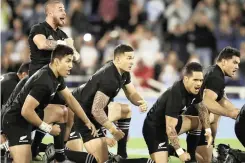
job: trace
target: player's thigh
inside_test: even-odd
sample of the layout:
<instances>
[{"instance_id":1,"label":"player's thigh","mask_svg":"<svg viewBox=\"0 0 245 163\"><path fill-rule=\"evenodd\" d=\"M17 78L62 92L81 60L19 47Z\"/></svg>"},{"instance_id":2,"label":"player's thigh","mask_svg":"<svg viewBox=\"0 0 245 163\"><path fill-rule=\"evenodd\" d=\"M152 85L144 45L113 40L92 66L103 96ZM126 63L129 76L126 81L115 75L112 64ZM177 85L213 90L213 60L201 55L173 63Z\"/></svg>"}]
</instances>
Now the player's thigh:
<instances>
[{"instance_id":1,"label":"player's thigh","mask_svg":"<svg viewBox=\"0 0 245 163\"><path fill-rule=\"evenodd\" d=\"M74 124L71 129L71 131L70 131L68 140L66 144L66 148L67 146L70 150L77 151L83 151L83 143L81 135L79 132L79 131L76 130L75 124Z\"/></svg>"},{"instance_id":2,"label":"player's thigh","mask_svg":"<svg viewBox=\"0 0 245 163\"><path fill-rule=\"evenodd\" d=\"M143 130L142 131L144 139L148 148L149 153L150 155L157 152L168 151L168 138L166 132L166 127L164 126L156 126L150 121L146 119L144 122L143 126Z\"/></svg>"},{"instance_id":3,"label":"player's thigh","mask_svg":"<svg viewBox=\"0 0 245 163\"><path fill-rule=\"evenodd\" d=\"M76 139L70 140L66 143L66 147L73 151L75 151L82 152L83 150L83 143L82 138L80 138Z\"/></svg>"},{"instance_id":4,"label":"player's thigh","mask_svg":"<svg viewBox=\"0 0 245 163\"><path fill-rule=\"evenodd\" d=\"M120 119L121 117L122 108L120 103L114 102L110 102L108 106L108 119L111 121L116 121Z\"/></svg>"},{"instance_id":5,"label":"player's thigh","mask_svg":"<svg viewBox=\"0 0 245 163\"><path fill-rule=\"evenodd\" d=\"M198 162L203 163L210 163L212 158L212 154L213 148L212 146L208 148L207 149L207 145L201 145L203 146L198 146L196 149L196 157Z\"/></svg>"},{"instance_id":6,"label":"player's thigh","mask_svg":"<svg viewBox=\"0 0 245 163\"><path fill-rule=\"evenodd\" d=\"M19 145L11 146L10 148L10 152L13 159L13 162L16 163L30 163L31 161L31 145L29 144L22 144L24 145Z\"/></svg>"},{"instance_id":7,"label":"player's thigh","mask_svg":"<svg viewBox=\"0 0 245 163\"><path fill-rule=\"evenodd\" d=\"M107 145L104 138L95 138L97 139L93 139L85 143L84 144L85 147L88 153L92 154L96 159L99 163L103 163L108 160L108 150Z\"/></svg>"},{"instance_id":8,"label":"player's thigh","mask_svg":"<svg viewBox=\"0 0 245 163\"><path fill-rule=\"evenodd\" d=\"M54 104L49 104L44 110L44 121L47 123L51 123L55 122L64 121L67 119L68 112L66 107L64 105Z\"/></svg>"},{"instance_id":9,"label":"player's thigh","mask_svg":"<svg viewBox=\"0 0 245 163\"><path fill-rule=\"evenodd\" d=\"M151 159L155 161L155 163L167 163L168 161L168 152L166 151L160 151L158 152L153 153L149 156L151 156Z\"/></svg>"},{"instance_id":10,"label":"player's thigh","mask_svg":"<svg viewBox=\"0 0 245 163\"><path fill-rule=\"evenodd\" d=\"M199 127L200 122L199 121L199 117L195 116L183 115L179 117L178 120L179 121L180 121L180 117L182 117L182 123L181 128L178 134L181 134L186 132L192 130L198 129Z\"/></svg>"}]
</instances>

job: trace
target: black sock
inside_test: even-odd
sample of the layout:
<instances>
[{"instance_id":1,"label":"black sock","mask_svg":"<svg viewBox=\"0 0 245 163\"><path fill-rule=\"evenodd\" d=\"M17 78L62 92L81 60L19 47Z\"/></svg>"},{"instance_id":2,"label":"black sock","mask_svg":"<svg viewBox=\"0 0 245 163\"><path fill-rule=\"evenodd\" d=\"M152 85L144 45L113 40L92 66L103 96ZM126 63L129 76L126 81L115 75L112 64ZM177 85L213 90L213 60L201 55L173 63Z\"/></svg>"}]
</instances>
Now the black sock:
<instances>
[{"instance_id":1,"label":"black sock","mask_svg":"<svg viewBox=\"0 0 245 163\"><path fill-rule=\"evenodd\" d=\"M94 156L88 153L84 152L73 151L68 149L67 147L65 150L65 153L68 159L77 163L97 163L97 162Z\"/></svg>"},{"instance_id":2,"label":"black sock","mask_svg":"<svg viewBox=\"0 0 245 163\"><path fill-rule=\"evenodd\" d=\"M128 136L130 122L131 120L131 118L127 118L127 119L118 120L118 128L120 128L125 134L125 135L122 139L118 141L118 147L117 154L123 157L123 158L127 158L127 152L126 148Z\"/></svg>"},{"instance_id":3,"label":"black sock","mask_svg":"<svg viewBox=\"0 0 245 163\"><path fill-rule=\"evenodd\" d=\"M45 152L46 149L48 145L43 143L40 143L39 148L39 152Z\"/></svg>"},{"instance_id":4,"label":"black sock","mask_svg":"<svg viewBox=\"0 0 245 163\"><path fill-rule=\"evenodd\" d=\"M46 134L44 131L37 129L35 133L35 136L31 146L32 156L33 158L37 156L39 152L38 148L42 141L42 140Z\"/></svg>"},{"instance_id":5,"label":"black sock","mask_svg":"<svg viewBox=\"0 0 245 163\"><path fill-rule=\"evenodd\" d=\"M196 149L200 139L201 130L196 130L192 131L189 131L187 135L186 142L187 140L187 151L190 155L191 156L191 160L196 160L195 155Z\"/></svg>"},{"instance_id":6,"label":"black sock","mask_svg":"<svg viewBox=\"0 0 245 163\"><path fill-rule=\"evenodd\" d=\"M170 143L168 146L168 154L169 156L173 156L178 157L178 156L175 149L174 148Z\"/></svg>"},{"instance_id":7,"label":"black sock","mask_svg":"<svg viewBox=\"0 0 245 163\"><path fill-rule=\"evenodd\" d=\"M120 162L118 163L155 163L152 159L144 158L140 158L136 159L124 159L120 160Z\"/></svg>"},{"instance_id":8,"label":"black sock","mask_svg":"<svg viewBox=\"0 0 245 163\"><path fill-rule=\"evenodd\" d=\"M54 140L55 154L55 159L59 162L61 162L65 160L66 159L64 151L64 141L65 131L66 123L57 123L55 124L60 125L61 132L60 133L58 136L54 136Z\"/></svg>"}]
</instances>

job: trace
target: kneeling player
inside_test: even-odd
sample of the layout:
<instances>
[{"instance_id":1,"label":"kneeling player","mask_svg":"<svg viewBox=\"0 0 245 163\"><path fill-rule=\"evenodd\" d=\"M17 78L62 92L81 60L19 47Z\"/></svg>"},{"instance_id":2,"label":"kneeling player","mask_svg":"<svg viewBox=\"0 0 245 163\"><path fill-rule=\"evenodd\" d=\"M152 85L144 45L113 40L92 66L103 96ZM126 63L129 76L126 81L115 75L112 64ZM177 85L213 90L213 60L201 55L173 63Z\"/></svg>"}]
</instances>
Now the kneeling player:
<instances>
[{"instance_id":1,"label":"kneeling player","mask_svg":"<svg viewBox=\"0 0 245 163\"><path fill-rule=\"evenodd\" d=\"M168 141L169 139L177 153L180 159L184 162L190 160L190 155L182 150L179 144L178 135L183 133L187 131L195 129L199 127L199 129L203 126L206 130L206 136L210 146L212 139L211 132L208 114L206 107L203 105L201 91L199 91L202 85L203 79L202 66L197 63L190 63L186 65L184 71L184 75L183 79L177 82L170 88L159 97L157 101L153 106L148 113L143 126L143 135L147 145L150 154L152 159L157 163L168 162ZM190 105L194 105L199 112L199 117L180 115L184 110L190 106ZM199 119L200 119L202 126L198 125L199 123Z\"/></svg>"},{"instance_id":2,"label":"kneeling player","mask_svg":"<svg viewBox=\"0 0 245 163\"><path fill-rule=\"evenodd\" d=\"M67 76L72 67L73 54L73 50L66 46L58 45L52 53L51 63L41 69L30 78L25 84L15 99L13 103L6 104L3 109L2 115L3 129L4 134L6 135L9 142L11 154L15 163L29 163L31 160L31 151L30 144L32 125L39 127L40 129L53 135L59 135L60 129L58 125L50 125L42 121L39 117L36 112L41 112L44 110L38 110L49 104L56 92L60 92L69 106L82 120L88 128L92 129L92 133L96 133L94 126L87 117L83 110L79 104L72 95L65 85L63 77Z\"/></svg>"},{"instance_id":3,"label":"kneeling player","mask_svg":"<svg viewBox=\"0 0 245 163\"><path fill-rule=\"evenodd\" d=\"M116 140L119 140L123 138L125 134L120 130L114 126L114 125L108 118L104 110L107 106L113 99L118 93L121 88L123 88L126 95L131 102L137 106L139 106L142 112L144 112L148 109L146 103L143 99L137 92L131 82L130 75L130 71L132 67L134 59L134 55L133 50L130 46L124 45L120 45L115 48L114 54L114 60L110 62L103 66L100 70L96 72L86 84L79 87L73 91L74 97L79 101L81 106L84 108L86 113L92 122L94 122L99 133L99 137L95 138L91 136L90 132L84 127L84 123L79 120L75 117L75 124L76 129L81 135L83 139L84 145L87 151L95 156L98 162L104 162L108 160L108 150L106 142L102 130L102 126L106 128L113 135ZM112 108L116 109L115 107ZM73 134L73 132L70 133Z\"/></svg>"}]
</instances>

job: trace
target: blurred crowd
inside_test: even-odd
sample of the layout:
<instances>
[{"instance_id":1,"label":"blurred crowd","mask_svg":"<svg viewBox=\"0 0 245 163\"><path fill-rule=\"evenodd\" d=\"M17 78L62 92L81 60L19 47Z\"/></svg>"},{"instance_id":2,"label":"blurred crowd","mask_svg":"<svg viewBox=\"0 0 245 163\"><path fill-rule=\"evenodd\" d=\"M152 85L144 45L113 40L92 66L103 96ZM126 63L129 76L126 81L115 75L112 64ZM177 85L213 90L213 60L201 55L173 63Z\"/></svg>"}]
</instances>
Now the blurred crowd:
<instances>
[{"instance_id":1,"label":"blurred crowd","mask_svg":"<svg viewBox=\"0 0 245 163\"><path fill-rule=\"evenodd\" d=\"M240 70L235 80L227 80L228 85L245 85L245 0L64 0L67 14L66 24L62 29L67 35L75 40L75 46L81 56L81 62L74 66L72 74L77 75L91 75L103 64L109 60L113 59L113 51L116 45L120 43L126 43L132 45L135 50L135 55L136 61L133 75L136 77L137 84L143 87L150 87L148 83L148 79L155 79L162 83L167 87L180 77L182 67L188 62L193 61L200 62L205 68L215 63L215 59L221 49L227 46L231 46L241 50L241 59ZM16 71L21 63L29 60L30 53L27 39L31 26L45 20L44 6L45 0L1 0L1 65L2 73L12 71Z\"/></svg>"}]
</instances>

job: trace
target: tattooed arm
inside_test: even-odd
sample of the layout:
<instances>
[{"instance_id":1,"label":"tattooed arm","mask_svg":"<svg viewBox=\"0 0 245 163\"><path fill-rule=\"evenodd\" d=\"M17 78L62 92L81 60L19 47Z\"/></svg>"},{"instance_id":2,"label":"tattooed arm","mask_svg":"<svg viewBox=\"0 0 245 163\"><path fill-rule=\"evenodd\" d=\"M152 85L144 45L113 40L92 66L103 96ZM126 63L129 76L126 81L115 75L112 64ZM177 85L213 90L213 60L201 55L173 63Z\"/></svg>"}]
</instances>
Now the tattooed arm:
<instances>
[{"instance_id":1,"label":"tattooed arm","mask_svg":"<svg viewBox=\"0 0 245 163\"><path fill-rule=\"evenodd\" d=\"M97 91L94 98L92 109L92 114L97 121L98 122L106 128L111 132L112 132L116 129L112 122L110 122L104 110L104 109L107 105L109 101L109 97L102 92L101 91Z\"/></svg>"},{"instance_id":2,"label":"tattooed arm","mask_svg":"<svg viewBox=\"0 0 245 163\"><path fill-rule=\"evenodd\" d=\"M209 115L208 109L206 107L203 102L199 102L201 103L195 104L195 106L197 109L199 114L199 118L203 127L203 128L208 129L206 128L210 128L210 124Z\"/></svg>"},{"instance_id":3,"label":"tattooed arm","mask_svg":"<svg viewBox=\"0 0 245 163\"><path fill-rule=\"evenodd\" d=\"M34 43L35 43L39 50L52 50L56 47L57 43L57 41L53 40L49 40L45 37L46 36L42 34L38 34L34 36L33 39Z\"/></svg>"},{"instance_id":4,"label":"tattooed arm","mask_svg":"<svg viewBox=\"0 0 245 163\"><path fill-rule=\"evenodd\" d=\"M166 129L168 137L172 145L175 149L176 150L180 148L179 139L178 140L178 135L175 128L177 124L178 120L175 118L169 116L165 116L166 118Z\"/></svg>"}]
</instances>

